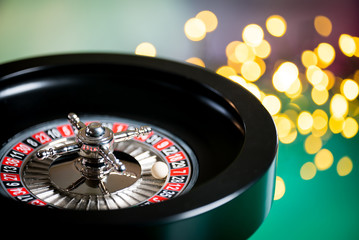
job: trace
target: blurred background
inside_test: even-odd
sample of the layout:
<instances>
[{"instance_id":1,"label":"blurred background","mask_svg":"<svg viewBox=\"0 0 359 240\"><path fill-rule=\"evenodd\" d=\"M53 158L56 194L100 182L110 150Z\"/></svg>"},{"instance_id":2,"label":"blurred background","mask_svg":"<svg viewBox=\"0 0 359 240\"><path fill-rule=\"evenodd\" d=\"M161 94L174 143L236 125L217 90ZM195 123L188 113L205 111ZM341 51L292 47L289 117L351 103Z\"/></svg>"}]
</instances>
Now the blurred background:
<instances>
[{"instance_id":1,"label":"blurred background","mask_svg":"<svg viewBox=\"0 0 359 240\"><path fill-rule=\"evenodd\" d=\"M163 58L204 67L226 77L248 89L259 99L272 115L277 127L280 141L278 157L275 199L269 216L251 239L359 239L359 199L358 136L359 104L358 100L359 86L359 2L355 0L328 1L314 0L250 0L194 1L154 0L150 1L50 0L1 0L0 5L0 63L26 58L59 53L104 52L134 54Z\"/></svg>"}]
</instances>

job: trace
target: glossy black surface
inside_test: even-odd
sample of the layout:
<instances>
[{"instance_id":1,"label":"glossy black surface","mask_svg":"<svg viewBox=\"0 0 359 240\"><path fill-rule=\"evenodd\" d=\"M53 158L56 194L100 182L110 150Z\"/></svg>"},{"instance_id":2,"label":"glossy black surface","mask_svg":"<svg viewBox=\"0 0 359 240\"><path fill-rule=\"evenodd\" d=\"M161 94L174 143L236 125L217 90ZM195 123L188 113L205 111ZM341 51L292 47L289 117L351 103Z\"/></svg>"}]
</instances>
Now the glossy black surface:
<instances>
[{"instance_id":1,"label":"glossy black surface","mask_svg":"<svg viewBox=\"0 0 359 240\"><path fill-rule=\"evenodd\" d=\"M112 211L93 212L65 211L28 206L0 197L0 208L8 207L20 216L29 215L34 219L51 218L51 224L69 224L73 223L112 224L117 225L121 228L144 228L148 236L160 236L166 233L173 237L177 231L171 230L174 225L191 226L198 224L209 227L217 223L226 232L230 230L242 232L244 237L252 233L260 224L268 213L272 200L277 140L275 128L271 117L256 98L238 85L217 75L199 68L173 62L152 58L110 54L80 54L47 57L25 60L7 64L0 66L0 107L3 116L2 121L4 129L0 137L1 145L17 133L33 125L66 116L68 112L75 112L79 115L88 114L119 116L157 125L180 138L192 148L199 161L199 177L192 190L176 199L153 205ZM235 215L240 226L225 223L226 214ZM188 237L202 234L195 231L187 236L185 231L182 235ZM232 204L236 207L227 208Z\"/></svg>"}]
</instances>

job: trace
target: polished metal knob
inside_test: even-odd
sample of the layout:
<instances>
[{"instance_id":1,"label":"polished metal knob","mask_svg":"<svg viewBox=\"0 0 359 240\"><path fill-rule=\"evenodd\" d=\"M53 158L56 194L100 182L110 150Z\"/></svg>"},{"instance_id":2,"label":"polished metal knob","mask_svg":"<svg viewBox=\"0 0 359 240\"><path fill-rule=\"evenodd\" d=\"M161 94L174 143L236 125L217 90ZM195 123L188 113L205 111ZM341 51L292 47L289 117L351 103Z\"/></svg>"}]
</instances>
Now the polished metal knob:
<instances>
[{"instance_id":1,"label":"polished metal knob","mask_svg":"<svg viewBox=\"0 0 359 240\"><path fill-rule=\"evenodd\" d=\"M91 122L86 128L86 135L90 136L91 137L98 137L102 136L105 132L105 128L103 127L101 123L97 122Z\"/></svg>"},{"instance_id":2,"label":"polished metal knob","mask_svg":"<svg viewBox=\"0 0 359 240\"><path fill-rule=\"evenodd\" d=\"M36 155L39 160L56 157L76 152L78 153L80 157L78 161L76 161L76 168L82 173L83 179L102 181L111 171L124 172L126 171L126 167L113 153L115 143L129 140L142 135L147 135L153 130L149 127L145 126L122 132L115 133L110 129L104 126L99 122L90 122L87 127L75 113L68 114L68 119L75 130L76 135L75 139L69 140L65 143L59 143L48 149L44 149L37 152ZM79 184L83 182L83 180L79 181L69 189L71 190ZM133 177L130 173L125 175Z\"/></svg>"}]
</instances>

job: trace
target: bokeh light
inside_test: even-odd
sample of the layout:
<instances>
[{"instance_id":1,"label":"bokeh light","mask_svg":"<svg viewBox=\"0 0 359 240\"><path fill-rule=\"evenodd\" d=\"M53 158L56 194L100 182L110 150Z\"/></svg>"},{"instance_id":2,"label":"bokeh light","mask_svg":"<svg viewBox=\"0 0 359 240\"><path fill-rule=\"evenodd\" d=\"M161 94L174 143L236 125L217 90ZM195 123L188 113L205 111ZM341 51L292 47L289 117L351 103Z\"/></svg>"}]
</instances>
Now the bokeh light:
<instances>
[{"instance_id":1,"label":"bokeh light","mask_svg":"<svg viewBox=\"0 0 359 240\"><path fill-rule=\"evenodd\" d=\"M351 101L357 98L359 93L359 88L358 83L350 79L346 79L342 81L340 89L342 94L346 97L347 100Z\"/></svg>"},{"instance_id":2,"label":"bokeh light","mask_svg":"<svg viewBox=\"0 0 359 240\"><path fill-rule=\"evenodd\" d=\"M275 187L274 200L278 200L282 198L284 196L285 192L285 185L284 181L281 177L277 176L276 177L276 182Z\"/></svg>"},{"instance_id":3,"label":"bokeh light","mask_svg":"<svg viewBox=\"0 0 359 240\"><path fill-rule=\"evenodd\" d=\"M243 30L242 35L243 41L247 44L252 47L256 47L260 45L264 37L264 33L262 28L259 25L255 24L248 24Z\"/></svg>"},{"instance_id":4,"label":"bokeh light","mask_svg":"<svg viewBox=\"0 0 359 240\"><path fill-rule=\"evenodd\" d=\"M329 127L332 133L337 134L341 132L342 132L344 125L344 121L346 120L342 117L331 116L329 120Z\"/></svg>"},{"instance_id":5,"label":"bokeh light","mask_svg":"<svg viewBox=\"0 0 359 240\"><path fill-rule=\"evenodd\" d=\"M245 43L241 42L239 42L236 46L234 51L235 55L236 61L240 63L243 63L247 61L253 61L255 58L255 54L252 48Z\"/></svg>"},{"instance_id":6,"label":"bokeh light","mask_svg":"<svg viewBox=\"0 0 359 240\"><path fill-rule=\"evenodd\" d=\"M238 84L242 86L242 87L246 87L247 83L245 79L244 79L240 76L236 75L232 75L228 77L229 79Z\"/></svg>"},{"instance_id":7,"label":"bokeh light","mask_svg":"<svg viewBox=\"0 0 359 240\"><path fill-rule=\"evenodd\" d=\"M332 30L332 24L329 18L324 16L316 16L314 20L314 26L317 32L322 36L327 37L331 34Z\"/></svg>"},{"instance_id":8,"label":"bokeh light","mask_svg":"<svg viewBox=\"0 0 359 240\"><path fill-rule=\"evenodd\" d=\"M353 37L353 39L356 45L356 49L354 55L355 57L359 57L359 37Z\"/></svg>"},{"instance_id":9,"label":"bokeh light","mask_svg":"<svg viewBox=\"0 0 359 240\"><path fill-rule=\"evenodd\" d=\"M202 59L201 59L197 57L194 57L187 59L186 62L196 65L203 67L205 67L205 64Z\"/></svg>"},{"instance_id":10,"label":"bokeh light","mask_svg":"<svg viewBox=\"0 0 359 240\"><path fill-rule=\"evenodd\" d=\"M148 42L145 42L141 43L136 47L135 52L136 55L140 55L154 57L156 56L156 49L153 44L152 44Z\"/></svg>"},{"instance_id":11,"label":"bokeh light","mask_svg":"<svg viewBox=\"0 0 359 240\"><path fill-rule=\"evenodd\" d=\"M278 114L280 115L274 116L274 121L276 125L278 134L278 137L281 142L283 142L283 140L286 144L288 141L286 141L288 136L291 134L292 134L293 130L295 130L295 126L293 122L292 122L290 118L283 114Z\"/></svg>"},{"instance_id":12,"label":"bokeh light","mask_svg":"<svg viewBox=\"0 0 359 240\"><path fill-rule=\"evenodd\" d=\"M262 102L262 103L264 106L268 111L271 115L275 115L276 114L280 111L281 107L281 103L278 97L274 95L269 95L265 96Z\"/></svg>"},{"instance_id":13,"label":"bokeh light","mask_svg":"<svg viewBox=\"0 0 359 240\"><path fill-rule=\"evenodd\" d=\"M351 138L355 136L357 134L358 130L358 125L357 121L353 118L351 117L349 117L345 119L343 126L342 135L346 138Z\"/></svg>"},{"instance_id":14,"label":"bokeh light","mask_svg":"<svg viewBox=\"0 0 359 240\"><path fill-rule=\"evenodd\" d=\"M318 61L318 57L317 56L314 52L309 50L305 50L302 54L301 58L303 66L305 66L307 68L311 66L312 65L317 65Z\"/></svg>"},{"instance_id":15,"label":"bokeh light","mask_svg":"<svg viewBox=\"0 0 359 240\"><path fill-rule=\"evenodd\" d=\"M323 171L329 169L332 165L334 161L334 159L333 155L330 150L326 149L322 149L315 155L314 162L318 170Z\"/></svg>"},{"instance_id":16,"label":"bokeh light","mask_svg":"<svg viewBox=\"0 0 359 240\"><path fill-rule=\"evenodd\" d=\"M217 73L228 78L246 89L258 98L272 116L277 130L279 143L287 145L288 149L294 145L292 154L297 154L301 160L299 174L301 180L309 181L317 176L318 180L335 172L336 176L344 177L352 173L356 163L356 159L352 159L348 156L339 156L343 151L332 147L334 141L347 141L354 138L358 135L359 107L359 68L356 60L359 56L359 37L346 33L340 33L338 26L333 27L332 19L324 15L311 16L312 28L305 24L305 31L315 35L306 36L302 35L301 29L290 29L293 23L291 18L285 19L279 15L272 15L266 18L265 26L254 23L245 26L242 30L242 39L231 39L225 46L226 62L218 65ZM291 178L287 187L282 178L277 176L274 200L279 200L285 195L286 188L290 188ZM296 51L285 53L288 46L292 44L293 38L289 33L293 34L295 30L302 39ZM331 169L323 175L317 172ZM206 22L199 14L195 17ZM279 168L283 164L283 160L278 162ZM346 70L356 68L352 73ZM350 62L342 57L350 57ZM264 34L263 26L268 34ZM330 168L334 165L336 170ZM345 68L340 66L347 64ZM196 62L197 60L186 60ZM293 166L297 165L292 161ZM334 156L338 157L339 161Z\"/></svg>"},{"instance_id":17,"label":"bokeh light","mask_svg":"<svg viewBox=\"0 0 359 240\"><path fill-rule=\"evenodd\" d=\"M355 40L350 35L346 34L341 34L341 35L339 38L339 46L341 50L346 56L351 57L355 54L357 46Z\"/></svg>"},{"instance_id":18,"label":"bokeh light","mask_svg":"<svg viewBox=\"0 0 359 240\"><path fill-rule=\"evenodd\" d=\"M258 86L253 83L248 82L243 86L256 97L260 100L262 99L262 95L260 90Z\"/></svg>"},{"instance_id":19,"label":"bokeh light","mask_svg":"<svg viewBox=\"0 0 359 240\"><path fill-rule=\"evenodd\" d=\"M271 47L268 41L264 39L263 39L261 43L258 46L254 47L254 51L255 55L259 57L260 58L264 59L268 57L270 55L271 51Z\"/></svg>"},{"instance_id":20,"label":"bokeh light","mask_svg":"<svg viewBox=\"0 0 359 240\"><path fill-rule=\"evenodd\" d=\"M227 66L223 66L219 68L218 68L216 72L218 74L225 77L229 78L229 77L237 74L235 70L236 69L231 68L233 67Z\"/></svg>"},{"instance_id":21,"label":"bokeh light","mask_svg":"<svg viewBox=\"0 0 359 240\"><path fill-rule=\"evenodd\" d=\"M327 89L327 88L329 84L329 78L327 74L317 66L312 65L308 67L306 72L306 76L309 82L310 83L312 84L314 88L321 91Z\"/></svg>"},{"instance_id":22,"label":"bokeh light","mask_svg":"<svg viewBox=\"0 0 359 240\"><path fill-rule=\"evenodd\" d=\"M331 71L326 69L327 70L323 70L327 76L329 80L328 87L327 85L327 90L328 90L332 89L335 83L336 79L335 75Z\"/></svg>"},{"instance_id":23,"label":"bokeh light","mask_svg":"<svg viewBox=\"0 0 359 240\"><path fill-rule=\"evenodd\" d=\"M261 58L257 57L256 57L254 61L260 66L261 74L261 76L265 73L267 68L266 65L265 61Z\"/></svg>"},{"instance_id":24,"label":"bokeh light","mask_svg":"<svg viewBox=\"0 0 359 240\"><path fill-rule=\"evenodd\" d=\"M283 136L279 138L280 142L284 144L288 144L292 143L296 140L298 132L297 134L297 132L295 126L293 122L291 122L291 126L292 126L291 130L287 136Z\"/></svg>"},{"instance_id":25,"label":"bokeh light","mask_svg":"<svg viewBox=\"0 0 359 240\"><path fill-rule=\"evenodd\" d=\"M316 89L318 88L313 88L311 92L311 96L314 103L320 106L326 103L329 97L329 93L326 89L320 90Z\"/></svg>"},{"instance_id":26,"label":"bokeh light","mask_svg":"<svg viewBox=\"0 0 359 240\"><path fill-rule=\"evenodd\" d=\"M285 20L282 16L276 15L274 15L267 18L266 23L266 27L268 32L272 35L276 37L281 37L285 34L287 27L287 25Z\"/></svg>"},{"instance_id":27,"label":"bokeh light","mask_svg":"<svg viewBox=\"0 0 359 240\"><path fill-rule=\"evenodd\" d=\"M314 178L317 172L317 169L315 165L311 162L307 162L301 167L300 171L300 175L303 180L309 180Z\"/></svg>"},{"instance_id":28,"label":"bokeh light","mask_svg":"<svg viewBox=\"0 0 359 240\"><path fill-rule=\"evenodd\" d=\"M337 164L337 168L336 169L339 176L345 176L351 173L351 172L353 168L353 163L351 159L349 157L345 156L339 160Z\"/></svg>"},{"instance_id":29,"label":"bokeh light","mask_svg":"<svg viewBox=\"0 0 359 240\"><path fill-rule=\"evenodd\" d=\"M299 132L304 135L310 133L311 129L312 131L313 123L314 123L312 115L308 112L306 111L302 111L299 115L297 120L297 124Z\"/></svg>"},{"instance_id":30,"label":"bokeh light","mask_svg":"<svg viewBox=\"0 0 359 240\"><path fill-rule=\"evenodd\" d=\"M334 61L335 57L335 50L333 46L328 43L320 43L316 49L315 50L317 55L319 59L319 64L321 68L325 68L327 67Z\"/></svg>"},{"instance_id":31,"label":"bokeh light","mask_svg":"<svg viewBox=\"0 0 359 240\"><path fill-rule=\"evenodd\" d=\"M236 63L239 63L238 59L235 54L236 50L236 48L239 44L243 43L239 41L234 41L230 42L226 47L226 51L225 49L226 55L229 61Z\"/></svg>"},{"instance_id":32,"label":"bokeh light","mask_svg":"<svg viewBox=\"0 0 359 240\"><path fill-rule=\"evenodd\" d=\"M274 73L272 81L275 89L280 92L284 92L288 90L298 77L299 73L299 71L297 67L294 63L290 62L285 62L280 65L275 73Z\"/></svg>"},{"instance_id":33,"label":"bokeh light","mask_svg":"<svg viewBox=\"0 0 359 240\"><path fill-rule=\"evenodd\" d=\"M296 98L300 96L302 92L302 86L301 82L299 78L297 78L292 84L285 92L286 96L287 96L292 99Z\"/></svg>"},{"instance_id":34,"label":"bokeh light","mask_svg":"<svg viewBox=\"0 0 359 240\"><path fill-rule=\"evenodd\" d=\"M304 144L305 150L308 154L314 154L318 152L322 147L323 144L321 138L313 135L309 135L306 139Z\"/></svg>"},{"instance_id":35,"label":"bokeh light","mask_svg":"<svg viewBox=\"0 0 359 240\"><path fill-rule=\"evenodd\" d=\"M259 64L254 61L247 61L243 63L240 70L243 77L247 80L251 82L257 81L261 75L261 68Z\"/></svg>"},{"instance_id":36,"label":"bokeh light","mask_svg":"<svg viewBox=\"0 0 359 240\"><path fill-rule=\"evenodd\" d=\"M329 169L334 163L333 153L328 149L324 147L333 134L340 134L345 138L352 138L356 136L358 131L358 123L354 116L349 117L349 105L348 101L355 102L359 94L359 70L349 79L342 79L334 75L333 71L326 69L335 62L336 52L331 42L320 42L315 49L302 51L300 60L305 69L304 73L300 73L297 63L285 60L278 60L274 66L275 70L272 74L272 87L278 92L274 94L266 94L256 84L265 73L267 65L265 61L271 54L271 44L266 40L261 27L255 24L250 24L243 29L242 36L243 42L236 40L229 43L226 47L226 55L231 69L227 75L234 74L228 77L252 92L262 103L273 117L277 129L279 142L287 145L298 141L298 134L307 135L302 143L305 153L313 157L313 162L309 161L303 164L300 170L301 179L308 180L313 179L316 175L318 170L323 171ZM283 17L274 15L267 18L266 28L269 33L276 37L283 37L287 29L287 24ZM359 38L342 34L339 43L340 50L347 56L351 57L355 55L359 45ZM316 16L314 20L314 27L318 34L327 38L332 32L332 21L326 16ZM344 158L337 163L337 174L344 177L352 171L352 160ZM308 109L311 99L318 109ZM359 106L356 111L350 113L355 116L359 116ZM281 178L277 178L276 184L284 184ZM290 101L282 101L283 93Z\"/></svg>"},{"instance_id":37,"label":"bokeh light","mask_svg":"<svg viewBox=\"0 0 359 240\"><path fill-rule=\"evenodd\" d=\"M213 31L217 28L218 22L217 16L212 12L208 10L206 10L198 13L195 18L202 20L205 25L206 29L206 32L211 32Z\"/></svg>"},{"instance_id":38,"label":"bokeh light","mask_svg":"<svg viewBox=\"0 0 359 240\"><path fill-rule=\"evenodd\" d=\"M320 109L316 109L313 113L312 115L313 119L313 125L312 132L313 136L317 137L321 137L325 134L326 134L328 127L328 123L329 121L328 116L324 110Z\"/></svg>"},{"instance_id":39,"label":"bokeh light","mask_svg":"<svg viewBox=\"0 0 359 240\"><path fill-rule=\"evenodd\" d=\"M337 118L345 117L347 115L348 111L348 103L345 97L340 94L335 94L332 98L330 104L330 111L333 116Z\"/></svg>"},{"instance_id":40,"label":"bokeh light","mask_svg":"<svg viewBox=\"0 0 359 240\"><path fill-rule=\"evenodd\" d=\"M184 30L185 34L188 39L194 41L200 41L205 38L206 34L206 26L204 22L200 19L196 18L191 18L185 23Z\"/></svg>"}]
</instances>

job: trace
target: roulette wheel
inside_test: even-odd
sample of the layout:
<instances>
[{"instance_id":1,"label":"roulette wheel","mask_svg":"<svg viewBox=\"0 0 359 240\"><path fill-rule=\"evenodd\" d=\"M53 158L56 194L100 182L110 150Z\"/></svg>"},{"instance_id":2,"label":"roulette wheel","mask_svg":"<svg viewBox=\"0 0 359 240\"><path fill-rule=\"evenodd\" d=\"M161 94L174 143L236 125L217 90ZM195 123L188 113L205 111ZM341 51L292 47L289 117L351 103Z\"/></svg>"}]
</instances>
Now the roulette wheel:
<instances>
[{"instance_id":1,"label":"roulette wheel","mask_svg":"<svg viewBox=\"0 0 359 240\"><path fill-rule=\"evenodd\" d=\"M2 118L0 160L0 208L7 222L18 222L30 227L63 227L84 224L89 224L99 227L110 224L116 232L149 238L194 239L223 237L232 238L244 238L250 236L261 224L269 212L273 198L277 147L277 136L275 126L270 115L256 98L240 86L216 74L201 68L155 58L115 54L68 54L21 60L0 65L0 106Z\"/></svg>"}]
</instances>

